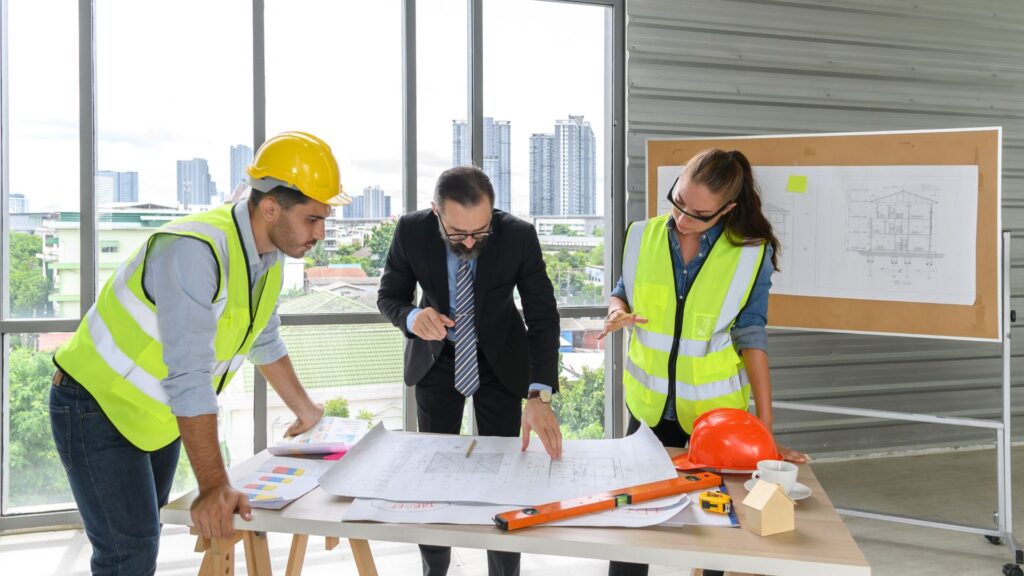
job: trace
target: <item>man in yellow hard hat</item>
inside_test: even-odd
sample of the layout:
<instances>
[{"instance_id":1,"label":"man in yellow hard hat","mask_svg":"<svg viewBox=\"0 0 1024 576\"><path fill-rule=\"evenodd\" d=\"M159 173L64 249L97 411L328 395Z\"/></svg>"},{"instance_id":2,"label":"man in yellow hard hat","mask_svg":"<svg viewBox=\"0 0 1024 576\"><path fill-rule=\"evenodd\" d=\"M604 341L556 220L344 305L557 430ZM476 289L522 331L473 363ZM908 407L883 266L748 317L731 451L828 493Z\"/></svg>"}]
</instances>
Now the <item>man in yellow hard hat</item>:
<instances>
[{"instance_id":1,"label":"man in yellow hard hat","mask_svg":"<svg viewBox=\"0 0 1024 576\"><path fill-rule=\"evenodd\" d=\"M201 492L191 508L193 524L206 538L232 537L234 512L251 519L248 497L230 486L218 443L216 397L248 356L298 418L285 433L298 434L312 427L323 416L323 408L312 401L299 382L278 331L277 303L281 288L283 256L301 257L324 237L324 222L333 205L345 203L336 160L327 144L308 133L287 132L269 139L258 151L247 171L253 188L248 200L177 219L162 227L112 274L73 336L55 355L56 370L50 395L51 425L55 443L93 548L92 574L154 574L160 535L159 509L167 502L183 441Z\"/></svg>"}]
</instances>

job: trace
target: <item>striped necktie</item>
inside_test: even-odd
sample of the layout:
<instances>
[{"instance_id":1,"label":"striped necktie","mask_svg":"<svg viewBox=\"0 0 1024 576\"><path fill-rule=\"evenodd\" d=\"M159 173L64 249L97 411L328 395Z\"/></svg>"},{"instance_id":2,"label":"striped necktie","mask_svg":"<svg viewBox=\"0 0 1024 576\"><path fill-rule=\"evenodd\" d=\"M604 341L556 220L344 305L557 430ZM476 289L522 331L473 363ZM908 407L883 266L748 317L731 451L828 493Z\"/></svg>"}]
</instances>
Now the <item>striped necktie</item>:
<instances>
[{"instance_id":1,"label":"striped necktie","mask_svg":"<svg viewBox=\"0 0 1024 576\"><path fill-rule=\"evenodd\" d=\"M480 385L476 347L477 339L474 322L474 307L473 278L469 260L461 260L457 273L456 294L455 345L455 388L467 398L477 391Z\"/></svg>"}]
</instances>

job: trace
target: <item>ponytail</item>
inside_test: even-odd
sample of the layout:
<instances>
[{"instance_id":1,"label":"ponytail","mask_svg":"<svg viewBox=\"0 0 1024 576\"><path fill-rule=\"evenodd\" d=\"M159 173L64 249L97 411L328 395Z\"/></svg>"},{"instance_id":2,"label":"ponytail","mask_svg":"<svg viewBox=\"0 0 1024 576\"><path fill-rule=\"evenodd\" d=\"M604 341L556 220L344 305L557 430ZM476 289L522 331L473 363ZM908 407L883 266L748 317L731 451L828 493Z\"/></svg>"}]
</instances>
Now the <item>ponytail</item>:
<instances>
[{"instance_id":1,"label":"ponytail","mask_svg":"<svg viewBox=\"0 0 1024 576\"><path fill-rule=\"evenodd\" d=\"M692 182L705 185L712 194L723 196L730 202L734 202L736 206L721 218L728 241L734 245L755 246L767 243L773 248L772 261L773 268L778 271L778 257L780 246L771 225L763 214L759 187L755 181L750 163L743 153L737 150L727 151L715 149L700 152L688 162L683 174Z\"/></svg>"}]
</instances>

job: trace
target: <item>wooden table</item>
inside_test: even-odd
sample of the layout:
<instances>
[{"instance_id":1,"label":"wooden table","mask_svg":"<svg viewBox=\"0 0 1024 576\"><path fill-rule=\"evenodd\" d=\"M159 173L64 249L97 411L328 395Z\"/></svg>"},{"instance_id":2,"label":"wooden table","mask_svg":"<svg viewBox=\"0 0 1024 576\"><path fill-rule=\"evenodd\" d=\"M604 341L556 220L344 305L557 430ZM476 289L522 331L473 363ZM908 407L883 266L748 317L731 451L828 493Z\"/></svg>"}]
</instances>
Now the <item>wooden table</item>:
<instances>
[{"instance_id":1,"label":"wooden table","mask_svg":"<svg viewBox=\"0 0 1024 576\"><path fill-rule=\"evenodd\" d=\"M295 535L289 560L288 576L298 576L309 535L329 537L328 546L337 543L337 538L349 538L360 576L377 575L367 540L376 540L647 563L685 568L702 568L767 575L818 576L868 576L872 571L808 465L800 465L799 480L813 491L810 497L797 503L796 531L761 538L743 528L744 510L740 503L747 493L742 484L749 476L725 476L726 485L736 504L740 528L690 526L683 528L600 528L536 527L506 534L495 527L427 524L393 524L340 521L352 499L332 496L318 488L280 510L253 509L253 518L249 523L235 517L234 525L239 534L234 541L199 542L196 549L206 553L200 574L233 574L233 547L240 539L245 545L249 575L269 575L269 553L266 546L265 532L289 533ZM189 508L197 493L193 491L168 504L160 513L163 523L191 526ZM244 471L254 470L270 455L263 451L238 467Z\"/></svg>"}]
</instances>

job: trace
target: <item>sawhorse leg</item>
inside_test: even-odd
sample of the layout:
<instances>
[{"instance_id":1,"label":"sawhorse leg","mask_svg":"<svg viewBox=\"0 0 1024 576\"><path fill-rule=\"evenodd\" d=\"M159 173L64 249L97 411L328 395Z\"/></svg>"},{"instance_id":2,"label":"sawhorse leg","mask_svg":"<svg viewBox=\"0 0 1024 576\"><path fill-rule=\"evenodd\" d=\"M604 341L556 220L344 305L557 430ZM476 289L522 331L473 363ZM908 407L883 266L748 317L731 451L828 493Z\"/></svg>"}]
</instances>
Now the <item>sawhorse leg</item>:
<instances>
[{"instance_id":1,"label":"sawhorse leg","mask_svg":"<svg viewBox=\"0 0 1024 576\"><path fill-rule=\"evenodd\" d=\"M244 531L236 531L235 536L229 539L209 539L199 536L195 548L195 552L203 552L204 556L199 572L199 576L233 576L235 572L235 546L239 541L243 541L245 553L247 573L251 576L272 576L269 551L266 534L262 532Z\"/></svg>"},{"instance_id":2,"label":"sawhorse leg","mask_svg":"<svg viewBox=\"0 0 1024 576\"><path fill-rule=\"evenodd\" d=\"M377 576L377 573L371 550L367 541L350 539L349 542L357 569L357 573L361 576ZM300 576L308 543L308 535L296 534L293 537L286 570L286 576ZM339 544L340 539L336 537L327 537L325 545L326 550L332 550Z\"/></svg>"},{"instance_id":3,"label":"sawhorse leg","mask_svg":"<svg viewBox=\"0 0 1024 576\"><path fill-rule=\"evenodd\" d=\"M228 539L209 539L198 536L195 551L205 553L199 572L199 576L234 576L235 570L234 545L243 538L241 532L236 531L235 537Z\"/></svg>"}]
</instances>

